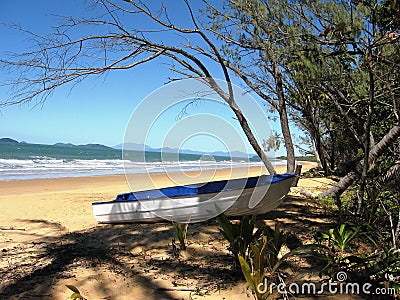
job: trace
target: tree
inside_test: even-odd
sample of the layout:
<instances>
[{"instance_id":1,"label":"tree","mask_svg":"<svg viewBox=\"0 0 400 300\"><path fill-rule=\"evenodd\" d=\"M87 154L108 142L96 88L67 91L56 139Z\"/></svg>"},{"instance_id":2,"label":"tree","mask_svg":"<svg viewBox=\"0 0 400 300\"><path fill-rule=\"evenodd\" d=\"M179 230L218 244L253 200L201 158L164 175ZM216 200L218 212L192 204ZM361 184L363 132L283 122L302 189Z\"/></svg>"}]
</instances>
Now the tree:
<instances>
[{"instance_id":1,"label":"tree","mask_svg":"<svg viewBox=\"0 0 400 300\"><path fill-rule=\"evenodd\" d=\"M100 0L94 1L95 5L101 7L103 11L101 15L90 18L63 18L61 25L57 26L52 34L48 36L40 36L25 29L16 27L17 30L23 31L34 37L35 49L31 52L16 54L13 60L0 60L1 65L17 71L19 75L12 83L14 90L13 97L2 103L2 105L18 104L36 99L43 102L57 87L70 83L75 84L79 83L89 76L103 74L111 71L131 69L148 62L163 57L171 60L171 70L184 78L194 78L203 82L217 92L233 111L249 142L264 163L270 174L275 174L275 170L255 138L247 121L235 100L232 85L232 75L227 66L228 62L213 39L201 25L188 1L184 0L187 16L191 23L190 27L180 27L172 22L165 6L157 7L147 5L141 1L128 0L122 1ZM215 65L222 74L228 86L227 93L216 81L212 71ZM139 18L146 18L146 28L140 28L139 23L134 21ZM89 28L94 34L81 35L83 31L87 33ZM170 35L174 35L174 39L168 43Z\"/></svg>"},{"instance_id":2,"label":"tree","mask_svg":"<svg viewBox=\"0 0 400 300\"><path fill-rule=\"evenodd\" d=\"M294 172L295 166L295 156L287 109L285 77L283 73L286 57L290 55L292 39L290 35L293 33L291 26L284 22L289 16L284 13L288 11L286 1L260 1L256 0L236 1L226 1L223 11L208 3L208 16L211 21L208 28L217 35L223 43L223 51L229 60L227 65L237 76L241 78L248 87L268 103L272 110L278 113L285 147L287 155L287 172Z\"/></svg>"},{"instance_id":3,"label":"tree","mask_svg":"<svg viewBox=\"0 0 400 300\"><path fill-rule=\"evenodd\" d=\"M303 7L292 5L293 9L297 9L297 15L302 16L303 21L299 23L310 28L306 36L313 46L301 52L296 66L297 70L305 69L298 78L293 78L297 88L292 93L295 104L291 107L297 108L314 128L319 128L314 124L323 124L329 134L329 139L325 139L325 149L333 150L333 146L339 143L343 146L342 150L350 153L349 168L341 181L334 187L320 195L340 194L355 181L359 183L357 209L360 214L364 206L366 187L380 172L378 166L387 160L386 155L398 157L399 153L392 152L391 148L398 144L399 130L399 93L398 89L399 77L396 71L399 67L399 54L398 39L393 38L393 25L397 23L395 17L398 10L390 1L351 1L347 3L322 2L302 3ZM311 97L318 106L319 110L316 118L305 110L303 105L305 96ZM379 17L382 11L386 12L384 21ZM325 118L321 118L321 110L325 110ZM314 64L315 59L319 59L318 68ZM335 163L330 166L332 170L339 165ZM336 151L332 151L331 159L333 159ZM391 20L387 18L388 14L392 16ZM343 157L338 161L343 163ZM298 80L304 76L303 80Z\"/></svg>"},{"instance_id":4,"label":"tree","mask_svg":"<svg viewBox=\"0 0 400 300\"><path fill-rule=\"evenodd\" d=\"M227 0L223 11L210 6L209 15L214 22L210 28L224 43L224 52L229 58L229 68L240 71L243 81L279 112L283 133L289 116L304 128L310 136L321 165L327 175L335 172L345 177L333 188L326 191L322 195L340 194L356 181L359 183L358 198L358 213L362 207L367 183L382 158L397 141L398 135L398 77L393 73L398 67L398 42L397 27L398 4L394 1L352 1L348 2L320 1L263 1L247 0L241 1ZM287 150L290 140L284 135Z\"/></svg>"}]
</instances>

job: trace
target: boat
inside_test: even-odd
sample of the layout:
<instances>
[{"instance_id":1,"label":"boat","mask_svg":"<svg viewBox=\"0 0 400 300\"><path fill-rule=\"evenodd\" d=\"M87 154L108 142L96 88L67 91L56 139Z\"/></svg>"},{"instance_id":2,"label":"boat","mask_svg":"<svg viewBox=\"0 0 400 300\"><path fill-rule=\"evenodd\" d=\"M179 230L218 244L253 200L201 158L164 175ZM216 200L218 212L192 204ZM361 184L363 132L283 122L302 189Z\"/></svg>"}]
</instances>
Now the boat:
<instances>
[{"instance_id":1,"label":"boat","mask_svg":"<svg viewBox=\"0 0 400 300\"><path fill-rule=\"evenodd\" d=\"M118 194L115 199L110 201L92 203L93 211L96 221L100 223L156 222L163 221L171 221L183 223L190 223L204 221L223 213L229 216L236 216L262 214L272 210L277 207L288 193L296 176L295 174L277 174L226 180L213 181L182 186L176 186Z\"/></svg>"}]
</instances>

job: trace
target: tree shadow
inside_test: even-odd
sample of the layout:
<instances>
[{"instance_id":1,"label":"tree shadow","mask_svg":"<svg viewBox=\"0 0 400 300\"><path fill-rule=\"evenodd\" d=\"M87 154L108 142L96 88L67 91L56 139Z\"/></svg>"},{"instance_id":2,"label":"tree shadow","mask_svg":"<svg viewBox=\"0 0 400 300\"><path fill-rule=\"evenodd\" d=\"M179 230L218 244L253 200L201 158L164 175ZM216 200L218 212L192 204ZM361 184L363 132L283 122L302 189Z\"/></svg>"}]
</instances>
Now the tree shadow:
<instances>
[{"instance_id":1,"label":"tree shadow","mask_svg":"<svg viewBox=\"0 0 400 300\"><path fill-rule=\"evenodd\" d=\"M204 251L197 251L196 256L191 259L184 259L175 257L172 252L171 238L175 236L171 223L163 224L135 224L98 226L84 232L75 232L63 234L59 236L41 236L33 231L35 242L7 249L0 253L1 257L0 274L1 278L0 293L0 299L13 299L52 298L53 287L63 280L70 279L78 285L86 285L85 278L79 281L79 276L75 276L76 272L85 269L93 273L94 281L90 282L104 299L120 299L119 295L113 295L109 280L105 273L119 274L122 280L126 281L128 285L135 286L148 295L143 299L176 299L176 292L181 290L187 293L198 290L197 284L201 282L202 289L209 282L213 282L222 274L229 274L231 259L229 255L204 247ZM192 224L188 235L195 237L200 233L205 234L210 238L204 240L204 245L208 245L211 240L221 239L217 230L211 230L210 222L203 224ZM175 281L181 278L194 278L193 285L190 289L180 289L178 284L170 288L162 282L163 275L169 277L176 276ZM23 221L46 229L57 225L41 220L25 220ZM201 263L201 257L208 257L210 263ZM65 287L65 294L68 295L68 289ZM179 274L184 274L177 276L177 269Z\"/></svg>"},{"instance_id":2,"label":"tree shadow","mask_svg":"<svg viewBox=\"0 0 400 300\"><path fill-rule=\"evenodd\" d=\"M121 299L120 294L138 292L146 296L142 299L177 299L192 292L200 293L218 290L222 287L226 288L244 281L240 271L234 264L234 259L227 249L228 244L224 240L217 227L215 219L203 223L189 224L187 242L191 251L189 257L175 256L171 239L175 236L171 223L108 225L100 225L85 231L68 233L53 236L41 235L36 232L21 232L35 238L33 242L6 250L0 253L1 257L0 274L1 278L0 299L18 299L53 298L55 285L59 289L64 288L66 297L70 291L60 283L71 282L78 287L83 286L88 294L87 298ZM303 243L302 235L309 235L314 230L324 230L332 221L314 206L302 203L303 199L290 197L277 209L257 218L271 225L276 221L285 224L284 230L291 233L289 246L292 250ZM42 220L18 220L35 226L34 228L65 232L65 228L59 224ZM118 296L112 293L116 290L109 278L116 278L121 282ZM87 272L87 276L78 276L83 269ZM93 297L94 292L98 293Z\"/></svg>"}]
</instances>

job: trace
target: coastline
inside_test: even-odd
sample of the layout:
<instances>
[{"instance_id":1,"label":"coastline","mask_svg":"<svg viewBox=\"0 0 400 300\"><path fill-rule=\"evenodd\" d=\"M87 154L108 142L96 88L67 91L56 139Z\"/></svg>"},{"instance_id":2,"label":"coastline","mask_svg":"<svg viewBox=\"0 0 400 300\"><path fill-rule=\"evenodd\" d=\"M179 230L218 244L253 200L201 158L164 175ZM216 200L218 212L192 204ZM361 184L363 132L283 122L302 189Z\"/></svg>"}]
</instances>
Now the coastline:
<instances>
[{"instance_id":1,"label":"coastline","mask_svg":"<svg viewBox=\"0 0 400 300\"><path fill-rule=\"evenodd\" d=\"M242 177L257 176L268 173L263 166L252 166L250 167L240 167L198 171L172 172L168 172L136 173L127 175L131 181L136 181L134 186L128 184L125 174L62 177L50 178L18 179L4 180L0 180L0 197L9 196L27 195L68 191L85 190L89 191L93 189L109 193L114 191L117 193L121 193L129 191L143 190L153 188L159 188L181 183L186 184L236 178ZM302 171L303 173L316 165L312 162L299 162L303 164ZM284 173L286 166L279 165L274 167L278 173ZM148 182L149 178L153 182Z\"/></svg>"},{"instance_id":2,"label":"coastline","mask_svg":"<svg viewBox=\"0 0 400 300\"><path fill-rule=\"evenodd\" d=\"M262 162L242 161L237 161L233 160L221 161L184 160L174 161L150 161L145 163L142 161L131 161L120 159L65 159L42 156L35 158L30 156L26 159L2 158L0 153L0 181L5 180L18 180L62 178L119 175L127 173L132 174L197 171L201 169L243 168L245 167L262 166ZM286 160L272 160L273 166L286 165Z\"/></svg>"}]
</instances>

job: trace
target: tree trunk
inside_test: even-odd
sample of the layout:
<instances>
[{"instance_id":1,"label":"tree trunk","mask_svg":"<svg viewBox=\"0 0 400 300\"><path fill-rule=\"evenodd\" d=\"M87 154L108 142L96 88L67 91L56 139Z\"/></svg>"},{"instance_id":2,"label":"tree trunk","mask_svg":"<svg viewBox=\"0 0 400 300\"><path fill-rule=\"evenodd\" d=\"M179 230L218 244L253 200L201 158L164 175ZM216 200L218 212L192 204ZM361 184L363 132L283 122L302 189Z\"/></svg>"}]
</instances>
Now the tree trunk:
<instances>
[{"instance_id":1,"label":"tree trunk","mask_svg":"<svg viewBox=\"0 0 400 300\"><path fill-rule=\"evenodd\" d=\"M329 174L328 173L326 158L323 151L322 147L321 136L319 128L319 121L320 123L319 113L317 109L314 108L318 105L315 102L311 104L312 103L307 102L303 104L304 108L303 109L302 114L304 125L309 133L311 137L312 146L314 151L315 156L317 161L318 167L324 170L325 175Z\"/></svg>"},{"instance_id":2,"label":"tree trunk","mask_svg":"<svg viewBox=\"0 0 400 300\"><path fill-rule=\"evenodd\" d=\"M329 171L327 163L326 158L323 151L322 146L321 140L321 136L319 132L319 128L315 128L315 127L312 123L312 128L310 129L310 133L312 137L312 141L316 151L317 162L319 159L319 166L323 169L325 176L329 176Z\"/></svg>"},{"instance_id":3,"label":"tree trunk","mask_svg":"<svg viewBox=\"0 0 400 300\"><path fill-rule=\"evenodd\" d=\"M400 137L400 124L398 124L391 128L391 129L371 150L369 156L370 164L373 164L379 156L383 154L384 151L395 141Z\"/></svg>"},{"instance_id":4,"label":"tree trunk","mask_svg":"<svg viewBox=\"0 0 400 300\"><path fill-rule=\"evenodd\" d=\"M358 177L358 175L354 172L350 172L344 177L334 186L327 190L319 194L318 197L333 196L338 196L342 194Z\"/></svg>"},{"instance_id":5,"label":"tree trunk","mask_svg":"<svg viewBox=\"0 0 400 300\"><path fill-rule=\"evenodd\" d=\"M274 61L273 66L274 76L276 84L276 90L278 97L279 105L278 112L279 112L281 128L287 154L287 173L293 173L295 170L295 161L294 146L292 141L288 118L287 113L282 80L282 76L280 72L278 64Z\"/></svg>"},{"instance_id":6,"label":"tree trunk","mask_svg":"<svg viewBox=\"0 0 400 300\"><path fill-rule=\"evenodd\" d=\"M374 164L374 163L380 155L382 155L385 150L394 142L400 137L400 125L398 124L393 126L387 134L372 148L369 154L369 161L370 165ZM353 182L359 178L356 172L352 171L344 177L334 186L318 195L319 197L330 196L336 196L342 194ZM357 171L361 171L364 163L362 159L357 165L356 168Z\"/></svg>"},{"instance_id":7,"label":"tree trunk","mask_svg":"<svg viewBox=\"0 0 400 300\"><path fill-rule=\"evenodd\" d=\"M293 173L295 170L295 160L294 147L292 142L290 129L288 123L286 108L285 108L279 111L281 127L287 154L287 173Z\"/></svg>"},{"instance_id":8,"label":"tree trunk","mask_svg":"<svg viewBox=\"0 0 400 300\"><path fill-rule=\"evenodd\" d=\"M336 143L335 136L332 132L330 128L329 130L330 138L331 138L331 142L329 162L329 168L327 165L325 174L328 176L330 175L330 171L335 169L335 163L336 159L335 155L336 149Z\"/></svg>"},{"instance_id":9,"label":"tree trunk","mask_svg":"<svg viewBox=\"0 0 400 300\"><path fill-rule=\"evenodd\" d=\"M382 189L387 183L400 177L400 161L398 161L387 170L385 174L380 175L376 180L376 185L377 189Z\"/></svg>"},{"instance_id":10,"label":"tree trunk","mask_svg":"<svg viewBox=\"0 0 400 300\"><path fill-rule=\"evenodd\" d=\"M361 214L364 202L364 197L366 185L366 181L370 164L369 160L369 156L371 144L371 126L372 118L374 111L374 99L375 93L374 88L375 88L373 72L373 62L372 51L368 49L367 53L369 65L369 93L368 114L364 125L365 131L364 154L363 166L360 181L360 185L357 194L358 199L356 212L358 215Z\"/></svg>"},{"instance_id":11,"label":"tree trunk","mask_svg":"<svg viewBox=\"0 0 400 300\"><path fill-rule=\"evenodd\" d=\"M400 161L398 161L393 165L383 174L382 174L375 179L374 183L374 187L371 192L371 197L372 199L376 199L380 193L385 187L387 185L392 181L400 177Z\"/></svg>"},{"instance_id":12,"label":"tree trunk","mask_svg":"<svg viewBox=\"0 0 400 300\"><path fill-rule=\"evenodd\" d=\"M218 85L214 78L210 77L205 77L205 83L221 96L221 97L229 106L232 110L236 116L250 144L255 151L258 156L259 156L270 174L272 175L277 174L272 164L267 157L264 152L261 148L252 132L252 131L246 119L241 110L234 99L232 87L230 82L228 82L228 88L229 92L227 93Z\"/></svg>"},{"instance_id":13,"label":"tree trunk","mask_svg":"<svg viewBox=\"0 0 400 300\"><path fill-rule=\"evenodd\" d=\"M317 167L322 169L323 168L321 158L320 159L319 150L318 152L317 147L315 139L312 136L311 140L312 138L312 145L314 152L315 157L317 162Z\"/></svg>"},{"instance_id":14,"label":"tree trunk","mask_svg":"<svg viewBox=\"0 0 400 300\"><path fill-rule=\"evenodd\" d=\"M242 112L236 104L234 101L233 103L229 103L236 116L237 117L242 128L250 144L261 159L266 167L269 173L272 175L276 174L276 172L272 164L267 157L264 152L259 145L251 130L251 129L248 124L247 121Z\"/></svg>"}]
</instances>

